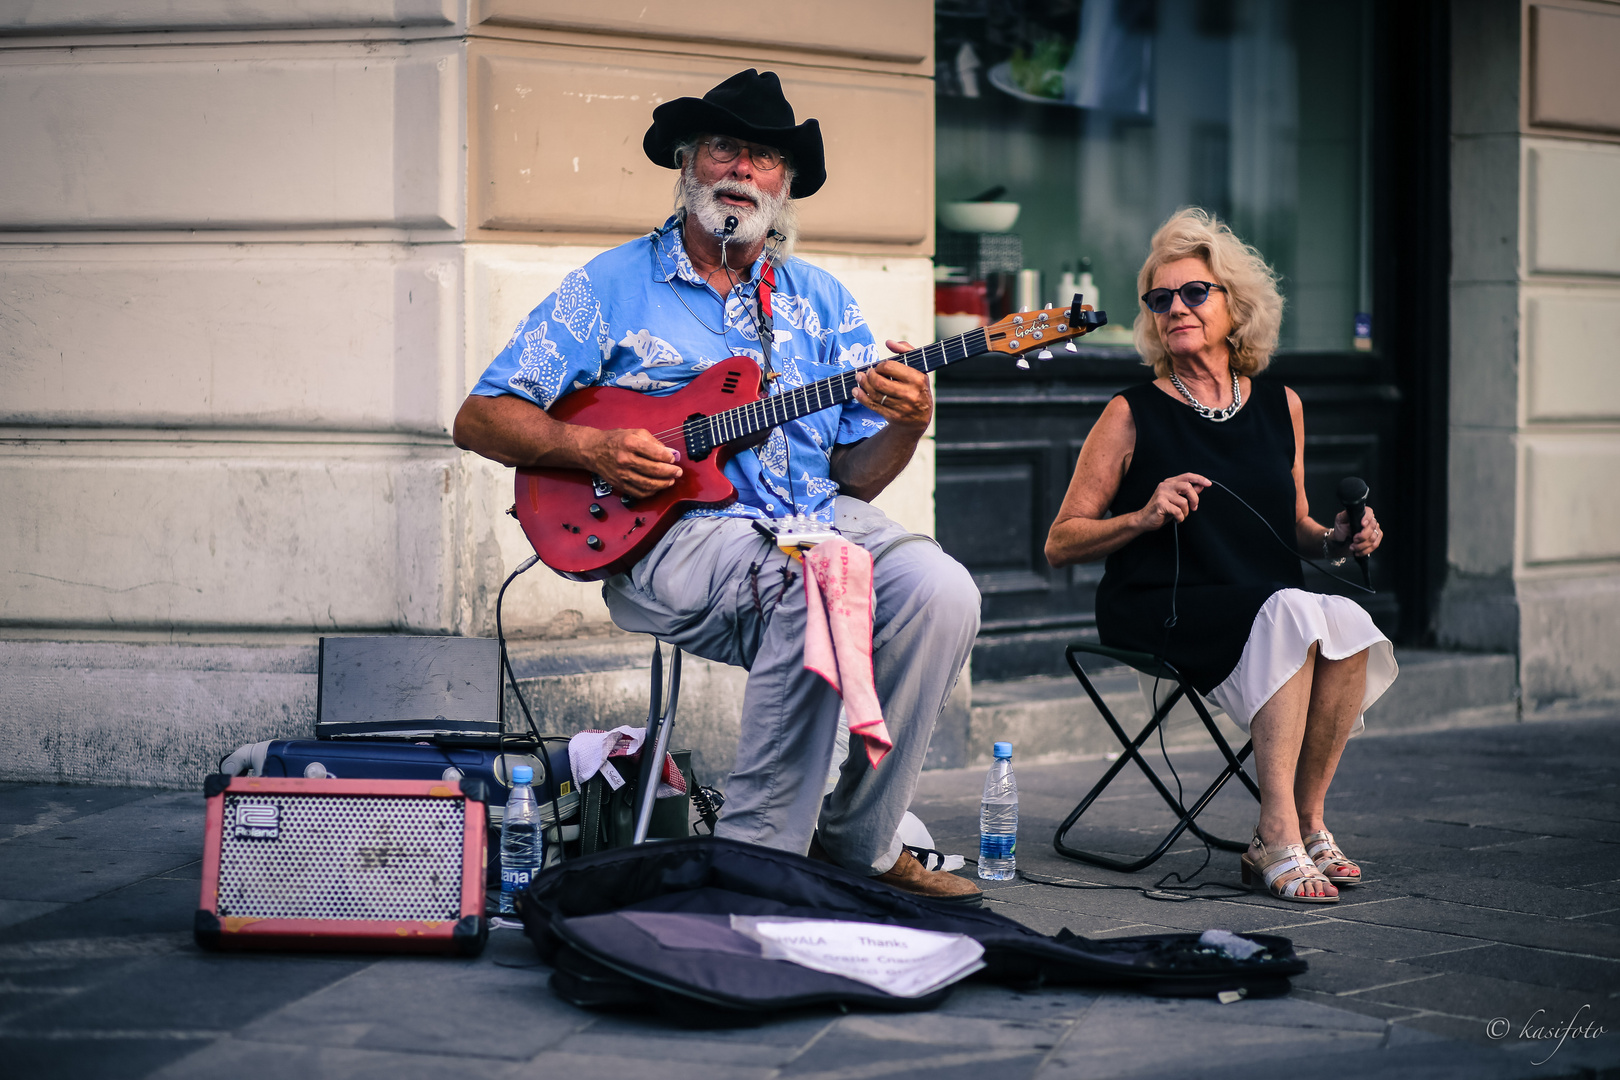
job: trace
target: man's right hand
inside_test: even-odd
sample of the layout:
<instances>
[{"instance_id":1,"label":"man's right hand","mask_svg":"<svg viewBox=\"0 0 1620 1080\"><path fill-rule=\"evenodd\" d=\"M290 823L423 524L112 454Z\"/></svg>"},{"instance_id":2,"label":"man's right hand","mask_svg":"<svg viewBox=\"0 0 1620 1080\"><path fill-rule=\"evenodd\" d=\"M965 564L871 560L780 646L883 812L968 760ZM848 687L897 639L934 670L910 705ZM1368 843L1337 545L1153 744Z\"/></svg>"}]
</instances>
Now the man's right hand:
<instances>
[{"instance_id":1,"label":"man's right hand","mask_svg":"<svg viewBox=\"0 0 1620 1080\"><path fill-rule=\"evenodd\" d=\"M577 427L576 431L590 431L594 437L587 437L591 471L611 484L617 492L639 498L649 496L670 487L684 474L676 464L680 457L675 450L660 442L644 429L618 429L607 431Z\"/></svg>"},{"instance_id":2,"label":"man's right hand","mask_svg":"<svg viewBox=\"0 0 1620 1080\"><path fill-rule=\"evenodd\" d=\"M472 395L465 401L454 423L455 445L509 466L579 469L597 474L622 494L640 499L668 488L683 475L677 452L642 429L603 430L560 422L528 400L512 395L486 396Z\"/></svg>"}]
</instances>

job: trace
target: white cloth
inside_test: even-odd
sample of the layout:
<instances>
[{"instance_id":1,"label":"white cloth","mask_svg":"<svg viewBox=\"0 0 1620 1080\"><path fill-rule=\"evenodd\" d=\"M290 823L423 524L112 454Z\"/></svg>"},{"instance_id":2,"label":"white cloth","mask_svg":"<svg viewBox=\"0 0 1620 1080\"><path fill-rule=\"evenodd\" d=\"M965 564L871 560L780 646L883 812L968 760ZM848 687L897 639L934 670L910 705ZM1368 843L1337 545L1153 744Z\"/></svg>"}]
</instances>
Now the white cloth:
<instances>
[{"instance_id":1,"label":"white cloth","mask_svg":"<svg viewBox=\"0 0 1620 1080\"><path fill-rule=\"evenodd\" d=\"M1384 692L1399 674L1391 642L1379 631L1365 610L1351 599L1290 588L1278 591L1267 600L1256 616L1240 660L1228 677L1207 696L1247 733L1253 716L1304 664L1310 644L1319 642L1318 655L1331 660L1344 659L1369 649L1365 691L1351 736L1364 731L1364 713Z\"/></svg>"},{"instance_id":2,"label":"white cloth","mask_svg":"<svg viewBox=\"0 0 1620 1080\"><path fill-rule=\"evenodd\" d=\"M647 733L646 727L621 726L606 732L593 730L579 732L570 738L568 749L573 780L577 788L600 772L615 791L627 782L609 758L638 758ZM657 799L686 794L686 782L671 754L666 754L656 793Z\"/></svg>"}]
</instances>

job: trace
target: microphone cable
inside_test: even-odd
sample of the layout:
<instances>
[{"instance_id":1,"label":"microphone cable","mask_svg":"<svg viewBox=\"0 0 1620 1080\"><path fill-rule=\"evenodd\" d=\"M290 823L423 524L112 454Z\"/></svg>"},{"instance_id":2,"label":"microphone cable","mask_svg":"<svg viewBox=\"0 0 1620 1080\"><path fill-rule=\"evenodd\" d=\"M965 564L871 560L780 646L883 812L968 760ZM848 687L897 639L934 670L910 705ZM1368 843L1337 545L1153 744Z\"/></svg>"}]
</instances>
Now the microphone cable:
<instances>
[{"instance_id":1,"label":"microphone cable","mask_svg":"<svg viewBox=\"0 0 1620 1080\"><path fill-rule=\"evenodd\" d=\"M1295 545L1289 545L1261 513L1228 486L1217 480L1211 480L1211 486L1220 488L1262 522L1275 540L1291 554L1333 579L1367 593L1376 595L1376 590L1335 574L1308 557L1301 555ZM1206 887L1236 888L1221 882L1203 882L1196 885L1191 884L1211 863L1213 850L1208 841L1195 832L1204 845L1204 860L1196 870L1186 876L1174 871L1169 872L1154 885L1153 890L1163 892L1193 892ZM1179 589L1180 559L1179 522L1172 519L1174 566L1170 599L1170 611L1164 622L1164 636L1161 657L1168 651L1170 634L1178 622L1177 599ZM1178 805L1185 802L1184 788L1177 771L1168 755L1164 732L1164 721L1157 728L1161 757L1176 783ZM1150 699L1154 715L1159 711L1159 688L1163 677L1156 674ZM1173 877L1178 885L1167 884ZM1144 890L1143 895L1156 900ZM1238 890L1245 896L1249 890ZM1056 884L1052 882L1035 882L1042 884Z\"/></svg>"}]
</instances>

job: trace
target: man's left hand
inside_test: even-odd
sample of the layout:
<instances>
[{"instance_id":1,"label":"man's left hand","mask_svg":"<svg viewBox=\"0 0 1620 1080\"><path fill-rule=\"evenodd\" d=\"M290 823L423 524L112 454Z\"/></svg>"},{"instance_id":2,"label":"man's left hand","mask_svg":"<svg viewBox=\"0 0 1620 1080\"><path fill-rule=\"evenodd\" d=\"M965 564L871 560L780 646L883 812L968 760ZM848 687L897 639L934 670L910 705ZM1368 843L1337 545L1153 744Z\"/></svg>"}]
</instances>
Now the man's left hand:
<instances>
[{"instance_id":1,"label":"man's left hand","mask_svg":"<svg viewBox=\"0 0 1620 1080\"><path fill-rule=\"evenodd\" d=\"M885 360L874 366L857 372L856 400L870 408L892 424L920 431L926 429L932 417L933 403L927 375L895 360ZM915 347L906 342L890 340L885 343L895 353L911 352Z\"/></svg>"}]
</instances>

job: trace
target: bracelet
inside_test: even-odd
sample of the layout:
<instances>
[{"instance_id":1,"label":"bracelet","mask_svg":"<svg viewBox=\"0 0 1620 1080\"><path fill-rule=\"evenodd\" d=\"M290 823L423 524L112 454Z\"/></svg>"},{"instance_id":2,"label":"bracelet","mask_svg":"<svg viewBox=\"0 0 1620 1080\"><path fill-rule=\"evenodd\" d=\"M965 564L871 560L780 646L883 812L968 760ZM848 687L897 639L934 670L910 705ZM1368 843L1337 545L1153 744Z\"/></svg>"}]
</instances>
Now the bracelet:
<instances>
[{"instance_id":1,"label":"bracelet","mask_svg":"<svg viewBox=\"0 0 1620 1080\"><path fill-rule=\"evenodd\" d=\"M1333 533L1333 529L1326 529L1322 537L1322 558L1334 567L1343 567L1348 560L1348 556L1341 556L1335 559L1330 555L1329 546Z\"/></svg>"}]
</instances>

